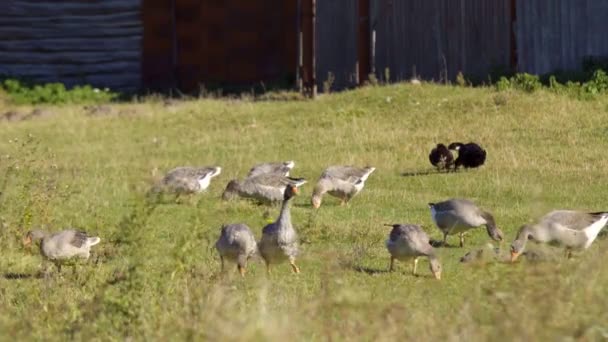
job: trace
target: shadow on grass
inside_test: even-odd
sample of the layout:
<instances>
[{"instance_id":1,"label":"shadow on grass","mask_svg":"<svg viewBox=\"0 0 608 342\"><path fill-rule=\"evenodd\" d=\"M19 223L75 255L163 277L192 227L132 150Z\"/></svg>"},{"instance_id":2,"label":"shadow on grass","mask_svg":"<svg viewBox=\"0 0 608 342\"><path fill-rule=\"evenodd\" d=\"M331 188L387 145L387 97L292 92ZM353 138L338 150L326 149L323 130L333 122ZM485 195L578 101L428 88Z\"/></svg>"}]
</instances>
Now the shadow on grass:
<instances>
[{"instance_id":1,"label":"shadow on grass","mask_svg":"<svg viewBox=\"0 0 608 342\"><path fill-rule=\"evenodd\" d=\"M458 174L464 172L461 170L453 171L439 171L435 169L426 169L428 170L409 171L405 171L400 174L403 177L424 176L433 175L453 175Z\"/></svg>"},{"instance_id":2,"label":"shadow on grass","mask_svg":"<svg viewBox=\"0 0 608 342\"><path fill-rule=\"evenodd\" d=\"M10 280L32 279L40 279L44 278L44 274L39 272L35 274L20 273L8 272L3 274L3 278Z\"/></svg>"},{"instance_id":3,"label":"shadow on grass","mask_svg":"<svg viewBox=\"0 0 608 342\"><path fill-rule=\"evenodd\" d=\"M430 241L429 239L429 244L435 248L462 248L458 245L452 245L448 243L444 243L442 240L437 240L431 239Z\"/></svg>"},{"instance_id":4,"label":"shadow on grass","mask_svg":"<svg viewBox=\"0 0 608 342\"><path fill-rule=\"evenodd\" d=\"M389 273L388 269L378 269L366 267L358 265L356 265L352 266L352 268L355 272L365 273L369 275L382 274Z\"/></svg>"}]
</instances>

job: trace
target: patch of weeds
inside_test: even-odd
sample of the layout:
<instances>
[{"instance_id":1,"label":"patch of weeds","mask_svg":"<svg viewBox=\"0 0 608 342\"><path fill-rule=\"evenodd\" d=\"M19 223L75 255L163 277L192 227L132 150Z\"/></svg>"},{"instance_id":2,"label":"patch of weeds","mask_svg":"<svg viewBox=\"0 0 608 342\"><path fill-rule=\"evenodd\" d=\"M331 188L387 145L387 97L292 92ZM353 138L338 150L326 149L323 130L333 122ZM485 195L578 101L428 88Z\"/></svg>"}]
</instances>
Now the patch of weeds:
<instances>
[{"instance_id":1,"label":"patch of weeds","mask_svg":"<svg viewBox=\"0 0 608 342\"><path fill-rule=\"evenodd\" d=\"M329 71L327 77L325 81L323 81L323 92L329 94L331 91L331 89L335 81L335 77L333 73Z\"/></svg>"},{"instance_id":2,"label":"patch of weeds","mask_svg":"<svg viewBox=\"0 0 608 342\"><path fill-rule=\"evenodd\" d=\"M89 85L78 86L68 89L61 83L56 83L36 84L25 82L15 79L5 79L0 85L0 87L6 94L10 101L16 104L55 104L78 103L96 103L109 102L117 98L120 94L113 92L107 88L101 89L95 88Z\"/></svg>"}]
</instances>

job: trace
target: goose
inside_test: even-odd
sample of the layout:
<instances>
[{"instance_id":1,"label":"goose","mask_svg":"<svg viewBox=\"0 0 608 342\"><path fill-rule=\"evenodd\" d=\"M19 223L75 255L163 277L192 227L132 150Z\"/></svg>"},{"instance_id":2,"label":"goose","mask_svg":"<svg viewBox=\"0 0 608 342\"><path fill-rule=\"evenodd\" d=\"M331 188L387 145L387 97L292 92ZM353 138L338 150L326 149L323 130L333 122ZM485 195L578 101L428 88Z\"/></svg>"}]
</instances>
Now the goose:
<instances>
[{"instance_id":1,"label":"goose","mask_svg":"<svg viewBox=\"0 0 608 342\"><path fill-rule=\"evenodd\" d=\"M294 185L290 184L285 188L283 201L279 216L275 222L267 225L263 228L262 235L259 245L259 251L267 267L267 271L270 275L271 269L271 264L282 262L287 260L290 264L294 273L300 273L300 269L295 263L296 257L299 251L297 234L291 222L290 207L290 202L292 198L298 194L298 187Z\"/></svg>"},{"instance_id":2,"label":"goose","mask_svg":"<svg viewBox=\"0 0 608 342\"><path fill-rule=\"evenodd\" d=\"M448 235L459 234L460 240L460 247L464 246L464 234L469 230L478 227L482 225L486 225L488 235L495 241L503 241L503 234L501 230L497 228L492 214L481 209L472 202L466 199L460 199L454 198L442 202L434 203L429 203L432 219L443 234L443 243L445 246Z\"/></svg>"},{"instance_id":3,"label":"goose","mask_svg":"<svg viewBox=\"0 0 608 342\"><path fill-rule=\"evenodd\" d=\"M429 160L433 166L435 166L439 172L441 169L449 170L453 166L454 160L452 153L443 143L439 143L432 150L429 155Z\"/></svg>"},{"instance_id":4,"label":"goose","mask_svg":"<svg viewBox=\"0 0 608 342\"><path fill-rule=\"evenodd\" d=\"M68 229L59 232L51 233L45 232L41 230L33 230L28 232L24 237L23 244L27 247L34 243L40 242L40 250L42 255L48 260L54 263L61 273L61 264L69 259L78 258L87 260L90 256L90 248L100 242L100 237L91 237L85 232L72 229Z\"/></svg>"},{"instance_id":5,"label":"goose","mask_svg":"<svg viewBox=\"0 0 608 342\"><path fill-rule=\"evenodd\" d=\"M568 257L573 249L583 250L588 248L593 242L601 230L605 227L608 222L608 212L601 212L589 213L580 211L568 210L554 210L542 217L537 223L523 225L518 232L516 238L511 245L511 261L515 261L518 257L525 249L527 240L531 240L538 243L554 243L565 247Z\"/></svg>"},{"instance_id":6,"label":"goose","mask_svg":"<svg viewBox=\"0 0 608 342\"><path fill-rule=\"evenodd\" d=\"M276 203L282 201L284 192L288 185L299 187L306 183L305 178L298 178L286 177L274 174L260 174L260 175L242 180L231 180L227 185L222 197L225 200L230 200L238 197L254 199L264 203Z\"/></svg>"},{"instance_id":7,"label":"goose","mask_svg":"<svg viewBox=\"0 0 608 342\"><path fill-rule=\"evenodd\" d=\"M327 193L333 196L341 199L341 205L345 204L362 190L368 177L375 171L375 167L369 166L362 168L351 166L330 166L323 171L313 191L311 202L314 208L319 208L321 204L323 195Z\"/></svg>"},{"instance_id":8,"label":"goose","mask_svg":"<svg viewBox=\"0 0 608 342\"><path fill-rule=\"evenodd\" d=\"M246 178L254 177L263 174L274 174L281 175L287 177L290 171L295 165L295 161L287 161L283 162L261 163L253 166L249 171Z\"/></svg>"},{"instance_id":9,"label":"goose","mask_svg":"<svg viewBox=\"0 0 608 342\"><path fill-rule=\"evenodd\" d=\"M240 224L233 224L223 225L222 227L220 236L215 245L220 257L222 273L224 270L224 260L226 259L237 263L237 269L243 278L245 275L248 259L254 255L257 251L257 244L253 233L247 225L239 223Z\"/></svg>"},{"instance_id":10,"label":"goose","mask_svg":"<svg viewBox=\"0 0 608 342\"><path fill-rule=\"evenodd\" d=\"M423 256L428 257L431 271L436 279L440 280L442 268L440 262L436 256L434 248L430 245L428 236L424 230L418 225L412 224L384 224L393 227L386 242L386 247L391 256L390 261L389 272L392 272L394 267L394 260L404 260L413 259L413 275L417 275L416 270L419 258Z\"/></svg>"},{"instance_id":11,"label":"goose","mask_svg":"<svg viewBox=\"0 0 608 342\"><path fill-rule=\"evenodd\" d=\"M167 173L156 188L158 190L162 188L178 193L199 193L205 190L209 187L212 178L220 174L222 169L218 166L196 167L184 166L173 169Z\"/></svg>"},{"instance_id":12,"label":"goose","mask_svg":"<svg viewBox=\"0 0 608 342\"><path fill-rule=\"evenodd\" d=\"M458 142L454 142L449 145L448 149L458 151L458 156L455 161L454 166L456 170L458 167L462 166L466 168L476 168L484 164L486 157L486 151L477 144L472 142L465 144Z\"/></svg>"}]
</instances>

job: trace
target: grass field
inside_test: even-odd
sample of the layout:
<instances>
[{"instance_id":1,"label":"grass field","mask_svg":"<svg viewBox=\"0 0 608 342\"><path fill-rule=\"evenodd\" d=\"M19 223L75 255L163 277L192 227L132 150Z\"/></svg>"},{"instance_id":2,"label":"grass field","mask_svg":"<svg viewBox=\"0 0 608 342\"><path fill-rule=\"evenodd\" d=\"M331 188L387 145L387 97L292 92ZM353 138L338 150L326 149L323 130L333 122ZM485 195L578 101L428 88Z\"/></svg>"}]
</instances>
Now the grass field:
<instances>
[{"instance_id":1,"label":"grass field","mask_svg":"<svg viewBox=\"0 0 608 342\"><path fill-rule=\"evenodd\" d=\"M599 340L608 338L608 240L601 237L587 250L571 259L563 258L561 250L548 262L460 264L459 257L491 241L482 227L469 235L464 248L441 248L438 252L443 265L442 281L433 279L425 259L419 265L420 277L411 276L409 264L397 263L397 272L387 273L389 258L383 243L390 229L383 223L420 223L434 239L442 236L432 222L427 203L454 197L469 198L493 213L506 238L500 248L507 249L520 225L555 208L607 210L608 98L581 101L540 91L533 94L423 84L371 87L320 97L317 101L265 102L203 99L167 105L158 100L113 105L115 114L93 117L85 115L81 105L50 108L56 115L22 122L0 122L0 339L65 340L269 340L395 340L400 337L415 340ZM229 179L243 177L254 162L295 159L293 175L310 179L292 207L293 222L302 240L301 275L291 274L288 264L281 265L267 278L262 261L252 261L245 280L232 268L222 277L214 245L222 223L241 222L248 224L259 239L267 208L246 201L222 202L219 197ZM88 262L65 270L63 276L40 276L45 264L36 249L25 250L20 242L26 230L43 224L55 230L74 225L102 238ZM213 165L224 167L206 193L149 208L145 204L145 191L168 170L179 165ZM310 207L311 188L324 167L337 164L374 165L377 169L367 182L365 189L344 208L329 196L317 212ZM436 142L471 141L480 142L488 151L487 164L477 170L447 174L429 173L428 153ZM272 207L269 216L276 217L279 208ZM541 251L552 252L551 247L537 246ZM457 236L448 240L457 245Z\"/></svg>"}]
</instances>

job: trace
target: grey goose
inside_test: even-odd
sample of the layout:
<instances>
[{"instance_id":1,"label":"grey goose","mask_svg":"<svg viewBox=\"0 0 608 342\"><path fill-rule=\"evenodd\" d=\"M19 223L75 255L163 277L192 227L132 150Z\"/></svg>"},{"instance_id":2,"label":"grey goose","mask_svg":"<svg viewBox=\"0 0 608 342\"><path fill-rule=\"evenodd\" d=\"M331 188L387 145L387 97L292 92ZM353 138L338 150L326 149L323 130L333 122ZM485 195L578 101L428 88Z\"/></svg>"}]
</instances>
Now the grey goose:
<instances>
[{"instance_id":1,"label":"grey goose","mask_svg":"<svg viewBox=\"0 0 608 342\"><path fill-rule=\"evenodd\" d=\"M436 203L429 203L432 219L443 234L443 243L446 244L448 235L458 234L460 238L460 247L464 246L464 234L471 229L484 225L486 226L488 235L495 241L503 241L503 233L496 225L494 218L491 213L481 209L470 200L456 198Z\"/></svg>"},{"instance_id":2,"label":"grey goose","mask_svg":"<svg viewBox=\"0 0 608 342\"><path fill-rule=\"evenodd\" d=\"M220 257L222 271L224 271L224 266L225 260L236 262L239 273L244 277L246 270L248 260L257 253L257 244L254 236L249 227L244 224L230 224L222 226L220 236L215 245Z\"/></svg>"},{"instance_id":3,"label":"grey goose","mask_svg":"<svg viewBox=\"0 0 608 342\"><path fill-rule=\"evenodd\" d=\"M260 254L265 262L267 268L267 272L270 273L272 264L288 261L290 264L294 273L299 273L301 269L294 263L299 252L298 236L292 224L290 208L290 202L298 193L298 187L290 184L285 188L283 201L279 216L276 221L263 227L262 236L258 246Z\"/></svg>"},{"instance_id":4,"label":"grey goose","mask_svg":"<svg viewBox=\"0 0 608 342\"><path fill-rule=\"evenodd\" d=\"M275 162L261 163L253 166L248 172L247 177L254 177L263 174L274 174L289 177L289 173L295 165L295 161L286 161L284 162Z\"/></svg>"},{"instance_id":5,"label":"grey goose","mask_svg":"<svg viewBox=\"0 0 608 342\"><path fill-rule=\"evenodd\" d=\"M299 187L306 183L306 179L287 177L281 175L271 174L261 174L254 177L246 178L242 180L231 180L227 185L222 196L223 200L230 200L238 197L252 199L265 203L277 203L283 200L285 190L289 185Z\"/></svg>"},{"instance_id":6,"label":"grey goose","mask_svg":"<svg viewBox=\"0 0 608 342\"><path fill-rule=\"evenodd\" d=\"M23 243L26 247L39 242L40 251L44 258L54 263L60 272L62 263L74 258L87 259L90 257L90 250L92 246L97 245L100 241L100 237L91 237L86 232L73 229L68 229L54 233L50 233L40 230L34 230L30 231L25 235Z\"/></svg>"},{"instance_id":7,"label":"grey goose","mask_svg":"<svg viewBox=\"0 0 608 342\"><path fill-rule=\"evenodd\" d=\"M393 271L394 265L394 260L413 260L413 267L412 274L416 275L417 264L420 257L428 257L431 271L436 279L441 279L442 268L433 248L429 242L429 237L423 229L419 225L409 224L387 224L385 225L393 227L386 242L386 247L391 255L390 262L389 271Z\"/></svg>"},{"instance_id":8,"label":"grey goose","mask_svg":"<svg viewBox=\"0 0 608 342\"><path fill-rule=\"evenodd\" d=\"M369 166L362 168L351 166L330 166L323 171L313 191L311 200L313 208L319 208L325 193L329 194L340 199L342 205L347 203L362 190L368 177L375 171L374 167Z\"/></svg>"},{"instance_id":9,"label":"grey goose","mask_svg":"<svg viewBox=\"0 0 608 342\"><path fill-rule=\"evenodd\" d=\"M574 249L582 250L588 248L593 242L601 230L605 227L608 222L608 212L600 212L590 213L581 211L569 210L556 210L550 212L538 220L536 223L523 225L518 232L516 238L511 245L511 260L515 261L524 251L528 240L540 243L554 243L565 247L568 254Z\"/></svg>"},{"instance_id":10,"label":"grey goose","mask_svg":"<svg viewBox=\"0 0 608 342\"><path fill-rule=\"evenodd\" d=\"M212 179L221 173L221 167L217 166L194 167L190 166L181 166L173 169L169 171L155 188L155 189L168 191L178 193L200 193L208 188Z\"/></svg>"}]
</instances>

